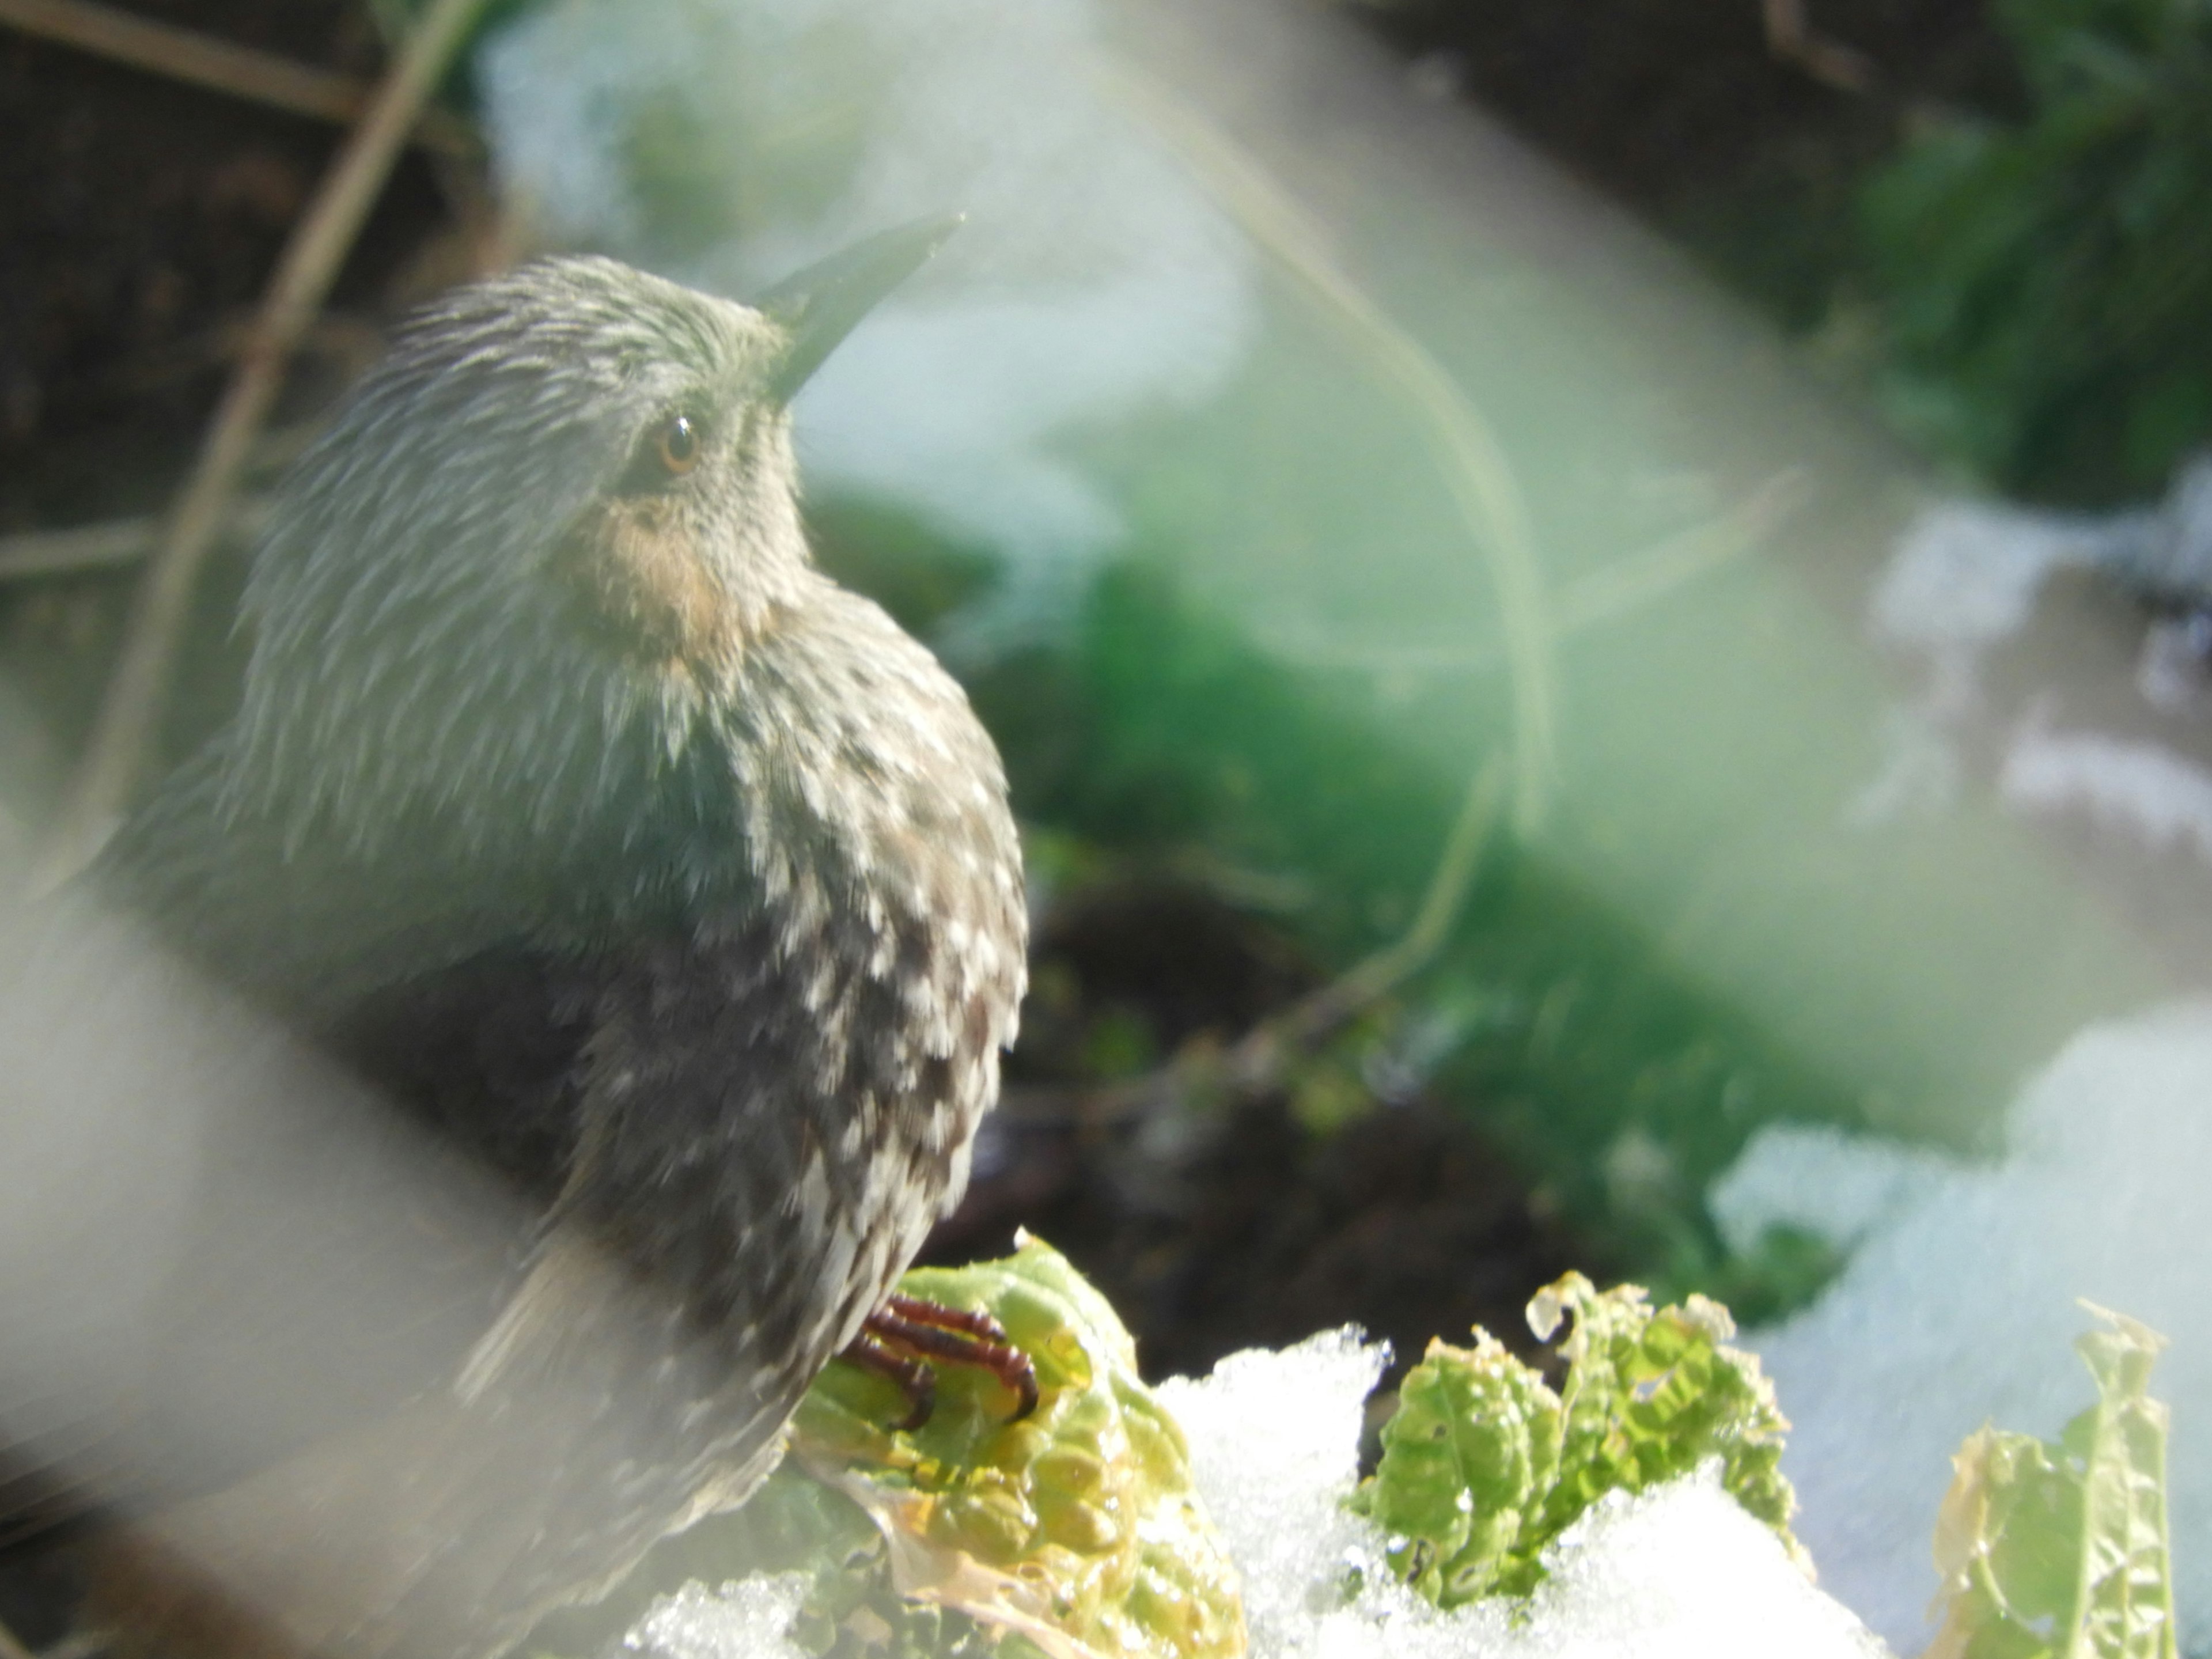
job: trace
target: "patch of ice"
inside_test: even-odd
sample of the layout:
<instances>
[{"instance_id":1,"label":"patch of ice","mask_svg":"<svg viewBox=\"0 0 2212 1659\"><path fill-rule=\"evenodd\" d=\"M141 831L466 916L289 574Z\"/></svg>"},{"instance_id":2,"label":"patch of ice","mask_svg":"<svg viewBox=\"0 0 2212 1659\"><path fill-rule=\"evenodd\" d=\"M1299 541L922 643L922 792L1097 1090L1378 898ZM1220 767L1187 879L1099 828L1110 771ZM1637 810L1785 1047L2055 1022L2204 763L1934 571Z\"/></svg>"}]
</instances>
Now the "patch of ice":
<instances>
[{"instance_id":1,"label":"patch of ice","mask_svg":"<svg viewBox=\"0 0 2212 1659\"><path fill-rule=\"evenodd\" d=\"M1909 708L1891 710L1885 715L1881 769L1844 807L1845 822L1865 830L1948 810L1957 796L1960 770L1955 729L1982 702L1981 663L1986 652L2027 624L2044 582L2057 568L2095 562L2106 542L2102 521L1966 500L1948 500L1923 507L1902 531L1870 598L1869 629L1878 642L1913 653L1924 661L1927 681Z\"/></svg>"},{"instance_id":2,"label":"patch of ice","mask_svg":"<svg viewBox=\"0 0 2212 1659\"><path fill-rule=\"evenodd\" d=\"M1905 528L1874 593L1870 618L1877 639L1931 652L1987 647L2018 631L2032 613L2038 590L2051 572L2063 566L2093 562L2106 539L2103 520L1968 501L1946 501L1924 508Z\"/></svg>"},{"instance_id":3,"label":"patch of ice","mask_svg":"<svg viewBox=\"0 0 2212 1659\"><path fill-rule=\"evenodd\" d=\"M788 1638L788 1631L804 1601L808 1580L803 1573L758 1575L712 1589L696 1581L657 1601L623 1639L624 1649L657 1659L806 1659L805 1652Z\"/></svg>"},{"instance_id":4,"label":"patch of ice","mask_svg":"<svg viewBox=\"0 0 2212 1659\"><path fill-rule=\"evenodd\" d=\"M2212 1237L2203 1194L2212 1146L2212 1006L2190 1005L2093 1027L2078 1035L2013 1104L2009 1153L2001 1165L1968 1165L1927 1154L1886 1154L1800 1129L1767 1129L1721 1187L1735 1223L1791 1218L1819 1227L1844 1218L1821 1189L1824 1166L1842 1187L1881 1194L1880 1218L1841 1278L1814 1307L1780 1327L1749 1335L1794 1425L1784 1464L1804 1504L1796 1526L1831 1590L1903 1650L1925 1643L1924 1611L1937 1586L1929 1543L1956 1445L1984 1422L2049 1436L2092 1400L2091 1385L2070 1346L2087 1322L2075 1299L2083 1297L2142 1319L2174 1338L2152 1385L2175 1409L2170 1513L2183 1632L2201 1651L2212 1603L2212 1437L2191 1427L2212 1420Z\"/></svg>"},{"instance_id":5,"label":"patch of ice","mask_svg":"<svg viewBox=\"0 0 2212 1659\"><path fill-rule=\"evenodd\" d=\"M1872 829L1905 820L1941 816L1953 806L1960 793L1961 764L1956 745L1927 710L1897 707L1885 715L1881 737L1882 760L1880 771L1845 806L1844 822L1856 829Z\"/></svg>"}]
</instances>

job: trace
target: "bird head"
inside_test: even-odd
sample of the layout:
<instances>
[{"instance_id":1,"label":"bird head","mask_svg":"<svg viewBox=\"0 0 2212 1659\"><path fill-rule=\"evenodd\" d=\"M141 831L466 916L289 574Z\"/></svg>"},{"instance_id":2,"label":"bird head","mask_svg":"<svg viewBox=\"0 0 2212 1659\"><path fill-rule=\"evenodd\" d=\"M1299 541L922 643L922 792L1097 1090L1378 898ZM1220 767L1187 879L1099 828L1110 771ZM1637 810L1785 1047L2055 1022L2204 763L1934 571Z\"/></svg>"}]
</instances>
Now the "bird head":
<instances>
[{"instance_id":1,"label":"bird head","mask_svg":"<svg viewBox=\"0 0 2212 1659\"><path fill-rule=\"evenodd\" d=\"M280 810L302 835L333 827L357 841L408 806L485 808L502 793L543 796L534 809L556 813L583 772L606 775L624 744L677 750L698 709L726 691L750 650L801 611L817 586L800 525L788 404L799 387L874 303L933 252L958 222L942 218L890 230L790 278L750 306L696 292L599 257L548 258L453 292L409 319L279 490L246 588L244 616L254 635L244 708L226 766L225 798L234 810Z\"/></svg>"}]
</instances>

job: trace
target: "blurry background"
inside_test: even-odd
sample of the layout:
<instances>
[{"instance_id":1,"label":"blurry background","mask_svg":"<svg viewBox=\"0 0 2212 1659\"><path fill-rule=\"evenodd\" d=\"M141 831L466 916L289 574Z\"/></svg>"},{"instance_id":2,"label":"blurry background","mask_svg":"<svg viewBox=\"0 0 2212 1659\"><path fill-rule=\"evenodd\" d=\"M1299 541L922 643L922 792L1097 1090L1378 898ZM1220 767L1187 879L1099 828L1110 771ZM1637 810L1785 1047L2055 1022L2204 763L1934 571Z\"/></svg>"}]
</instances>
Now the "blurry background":
<instances>
[{"instance_id":1,"label":"blurry background","mask_svg":"<svg viewBox=\"0 0 2212 1659\"><path fill-rule=\"evenodd\" d=\"M1037 952L1023 1039L969 1202L932 1247L945 1261L996 1252L1026 1224L1099 1279L1163 1375L1354 1320L1413 1354L1478 1321L1516 1342L1528 1293L1565 1268L1726 1299L1778 1375L1809 1543L1830 1587L1908 1650L1934 1581L1925 1545L1954 1444L1984 1419L2050 1433L2089 1393L2065 1348L2087 1295L2174 1334L2177 1562L2198 1643L2212 1640L2212 1279L2201 1192L2212 1170L2212 479L2190 467L2212 432L2212 14L2197 0L547 0L494 6L391 178L296 360L196 601L149 776L228 717L245 644L228 631L256 497L407 303L533 249L590 246L739 296L869 229L956 206L969 226L811 386L799 415L820 556L932 641L966 682L1007 756L1031 865ZM18 845L36 844L83 749L159 515L186 473L285 238L308 208L342 129L277 97L282 74L198 84L189 42L163 35L125 64L76 5L0 0L0 808ZM367 87L412 15L400 0L136 0L127 13Z\"/></svg>"}]
</instances>

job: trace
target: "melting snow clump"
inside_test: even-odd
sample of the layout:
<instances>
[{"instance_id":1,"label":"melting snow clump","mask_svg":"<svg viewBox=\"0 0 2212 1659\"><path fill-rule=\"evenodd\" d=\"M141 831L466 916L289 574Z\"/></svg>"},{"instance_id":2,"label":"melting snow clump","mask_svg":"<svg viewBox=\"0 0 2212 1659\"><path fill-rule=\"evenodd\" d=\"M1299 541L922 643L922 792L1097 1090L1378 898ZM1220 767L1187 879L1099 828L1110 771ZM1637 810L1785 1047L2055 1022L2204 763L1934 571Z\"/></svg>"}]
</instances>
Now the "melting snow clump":
<instances>
[{"instance_id":1,"label":"melting snow clump","mask_svg":"<svg viewBox=\"0 0 2212 1659\"><path fill-rule=\"evenodd\" d=\"M624 1638L624 1648L655 1659L807 1659L803 1650L789 1640L787 1632L803 1603L807 1583L805 1574L759 1575L711 1590L695 1581L673 1595L660 1598Z\"/></svg>"},{"instance_id":2,"label":"melting snow clump","mask_svg":"<svg viewBox=\"0 0 2212 1659\"><path fill-rule=\"evenodd\" d=\"M1519 1619L1496 1601L1442 1613L1398 1585L1383 1570L1384 1538L1375 1526L1341 1507L1354 1482L1363 1401L1381 1371L1384 1352L1349 1331L1324 1334L1283 1352L1249 1352L1224 1359L1208 1379L1164 1383L1160 1398L1187 1431L1199 1490L1243 1573L1253 1659L1875 1659L1889 1651L1849 1613L1805 1579L1775 1536L1719 1488L1717 1468L1634 1498L1618 1496L1596 1506L1562 1538L1547 1559L1551 1574Z\"/></svg>"}]
</instances>

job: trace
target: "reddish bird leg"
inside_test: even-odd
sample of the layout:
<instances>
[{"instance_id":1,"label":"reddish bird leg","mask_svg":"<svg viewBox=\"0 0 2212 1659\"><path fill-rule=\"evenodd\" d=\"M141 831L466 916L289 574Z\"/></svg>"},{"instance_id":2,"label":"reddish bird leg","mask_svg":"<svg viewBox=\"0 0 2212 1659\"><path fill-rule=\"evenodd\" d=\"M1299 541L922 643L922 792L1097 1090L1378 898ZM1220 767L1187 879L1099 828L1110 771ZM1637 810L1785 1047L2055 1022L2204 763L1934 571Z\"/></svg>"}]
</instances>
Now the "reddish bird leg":
<instances>
[{"instance_id":1,"label":"reddish bird leg","mask_svg":"<svg viewBox=\"0 0 2212 1659\"><path fill-rule=\"evenodd\" d=\"M925 1361L901 1355L876 1337L866 1325L862 1331L839 1356L848 1363L884 1376L897 1388L908 1404L908 1414L892 1425L896 1431L910 1431L925 1425L934 1411L935 1382L933 1369Z\"/></svg>"},{"instance_id":2,"label":"reddish bird leg","mask_svg":"<svg viewBox=\"0 0 2212 1659\"><path fill-rule=\"evenodd\" d=\"M921 1299L894 1294L864 1322L861 1334L841 1357L892 1380L909 1402L909 1415L894 1426L909 1431L927 1423L935 1406L933 1360L986 1369L1019 1399L1012 1421L1020 1421L1036 1410L1040 1398L1034 1365L1027 1355L1011 1343L1003 1328L988 1314L957 1310Z\"/></svg>"}]
</instances>

